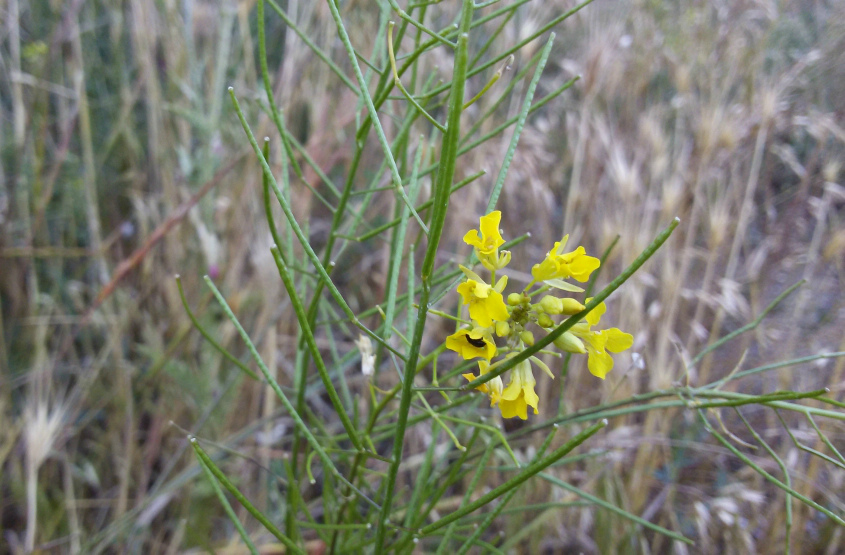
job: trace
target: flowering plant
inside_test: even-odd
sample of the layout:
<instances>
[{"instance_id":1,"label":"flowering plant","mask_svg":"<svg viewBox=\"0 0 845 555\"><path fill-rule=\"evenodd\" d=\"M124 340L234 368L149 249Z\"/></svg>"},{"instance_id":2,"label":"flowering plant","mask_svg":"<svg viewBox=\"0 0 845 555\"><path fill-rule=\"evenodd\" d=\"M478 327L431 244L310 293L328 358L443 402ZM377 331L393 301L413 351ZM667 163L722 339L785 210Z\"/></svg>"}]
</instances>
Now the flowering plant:
<instances>
[{"instance_id":1,"label":"flowering plant","mask_svg":"<svg viewBox=\"0 0 845 555\"><path fill-rule=\"evenodd\" d=\"M583 288L565 281L570 278L584 283L600 265L600 260L587 254L583 245L570 252L564 252L568 236L557 242L540 263L534 265L531 272L533 278L522 291L503 295L508 282L507 275L496 280L496 273L510 264L511 252L499 250L505 242L499 229L501 211L494 211L480 218L479 230L471 230L463 238L472 247L481 264L490 274L489 283L470 268L460 267L466 278L456 287L464 305L468 305L471 326L460 328L446 339L446 347L458 353L465 360L479 358L479 377L469 372L462 375L471 382L535 343L535 331L546 333L558 325L554 317L575 315L585 310L586 306L573 297L547 293L554 290L570 293L582 293ZM588 369L596 377L604 379L615 363L607 351L618 353L632 347L633 336L616 328L594 329L607 309L603 302L584 315L583 319L552 342L560 351L588 355ZM534 390L536 383L532 369L531 362L554 379L554 373L539 357L532 356L515 364L510 371L510 382L506 387L499 375L476 388L489 395L491 406L498 406L504 418L519 417L525 421L529 405L538 414L539 397ZM501 354L499 361L492 360ZM502 341L497 344L494 336Z\"/></svg>"}]
</instances>

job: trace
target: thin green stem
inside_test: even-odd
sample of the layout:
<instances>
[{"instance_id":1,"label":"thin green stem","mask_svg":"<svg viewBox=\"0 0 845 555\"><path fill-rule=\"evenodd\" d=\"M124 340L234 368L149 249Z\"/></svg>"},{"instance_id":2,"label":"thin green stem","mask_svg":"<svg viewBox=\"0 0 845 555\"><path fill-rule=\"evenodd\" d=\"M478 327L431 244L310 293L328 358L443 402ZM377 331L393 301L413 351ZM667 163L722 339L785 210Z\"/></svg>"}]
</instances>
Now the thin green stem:
<instances>
[{"instance_id":1,"label":"thin green stem","mask_svg":"<svg viewBox=\"0 0 845 555\"><path fill-rule=\"evenodd\" d=\"M393 43L393 30L395 23L391 20L388 24L388 41L387 41L389 60L394 80L394 84L400 91L403 95L423 116L427 120L436 128L441 132L445 132L446 128L441 124L422 107L405 88L402 84L397 71Z\"/></svg>"},{"instance_id":2,"label":"thin green stem","mask_svg":"<svg viewBox=\"0 0 845 555\"><path fill-rule=\"evenodd\" d=\"M292 278L277 246L272 246L271 252L299 323L301 333L304 338L310 352L312 359L315 363L320 377L325 387L326 392L350 440L357 450L364 451L365 449L359 438L354 425L349 418L346 407L344 407L331 380L308 321L305 309L296 291Z\"/></svg>"},{"instance_id":3,"label":"thin green stem","mask_svg":"<svg viewBox=\"0 0 845 555\"><path fill-rule=\"evenodd\" d=\"M209 471L238 501L255 518L272 534L288 548L293 552L304 555L306 552L299 548L296 544L283 534L234 486L199 445L196 438L188 436L196 455L202 463L203 467Z\"/></svg>"},{"instance_id":4,"label":"thin green stem","mask_svg":"<svg viewBox=\"0 0 845 555\"><path fill-rule=\"evenodd\" d=\"M471 99L464 104L463 109L465 110L471 106L476 102L494 85L500 80L504 72L504 70L512 64L514 60L514 56L512 55L506 61L494 74L481 90Z\"/></svg>"},{"instance_id":5,"label":"thin green stem","mask_svg":"<svg viewBox=\"0 0 845 555\"><path fill-rule=\"evenodd\" d=\"M295 424L311 446L319 455L326 471L334 475L340 480L345 483L364 500L380 511L381 507L365 495L352 484L347 481L336 468L319 442L304 422L271 373L258 352L253 342L232 311L225 299L208 276L204 276L205 280L226 315L241 337L268 383L293 420Z\"/></svg>"},{"instance_id":6,"label":"thin green stem","mask_svg":"<svg viewBox=\"0 0 845 555\"><path fill-rule=\"evenodd\" d=\"M756 328L770 311L794 291L806 282L801 280L787 289L775 298L758 316L755 320L717 340L706 347L694 357L690 363L691 366L696 364L706 355L729 341L745 332Z\"/></svg>"},{"instance_id":7,"label":"thin green stem","mask_svg":"<svg viewBox=\"0 0 845 555\"><path fill-rule=\"evenodd\" d=\"M420 30L424 32L443 44L452 48L456 48L456 45L435 31L427 27L423 24L412 17L399 6L395 0L388 0L391 7L401 18Z\"/></svg>"},{"instance_id":8,"label":"thin green stem","mask_svg":"<svg viewBox=\"0 0 845 555\"><path fill-rule=\"evenodd\" d=\"M391 347L377 334L368 329L356 316L332 281L321 261L311 246L309 241L294 217L290 204L283 194L246 120L232 87L229 90L230 97L242 126L269 182L291 227L306 255L314 267L323 283L342 310L352 323L372 339L382 344L386 348L401 358L403 358L401 354Z\"/></svg>"},{"instance_id":9,"label":"thin green stem","mask_svg":"<svg viewBox=\"0 0 845 555\"><path fill-rule=\"evenodd\" d=\"M599 498L565 482L557 477L544 473L538 475L545 480L572 493L589 501L594 504L654 531L676 540L691 545L695 544L692 540L682 535L650 522L638 516L624 510L611 503Z\"/></svg>"},{"instance_id":10,"label":"thin green stem","mask_svg":"<svg viewBox=\"0 0 845 555\"><path fill-rule=\"evenodd\" d=\"M258 555L259 552L250 538L240 521L222 490L218 481L209 467L202 458L199 458L199 462L209 482L227 514L252 555ZM196 445L192 437L192 446Z\"/></svg>"},{"instance_id":11,"label":"thin green stem","mask_svg":"<svg viewBox=\"0 0 845 555\"><path fill-rule=\"evenodd\" d=\"M706 417L705 410L699 410L698 413L700 418L708 431L726 448L761 476L768 481L805 504L824 514L840 526L845 526L845 521L840 516L793 489L770 474L744 454L729 441L716 431L710 424Z\"/></svg>"},{"instance_id":12,"label":"thin green stem","mask_svg":"<svg viewBox=\"0 0 845 555\"><path fill-rule=\"evenodd\" d=\"M784 476L784 482L787 487L791 488L791 478L789 474L787 465L768 443L762 438L738 409L734 409L748 430L778 464ZM785 495L785 512L786 516L785 537L784 541L785 547L785 554L789 555L791 548L791 532L793 516L792 515L792 499L790 495ZM775 411L779 419L781 414Z\"/></svg>"},{"instance_id":13,"label":"thin green stem","mask_svg":"<svg viewBox=\"0 0 845 555\"><path fill-rule=\"evenodd\" d=\"M564 456L606 426L608 421L603 420L589 427L561 446L548 456L534 462L517 475L484 495L474 502L462 507L449 515L421 529L420 534L426 535L450 523L455 521L502 496L509 491L519 486Z\"/></svg>"},{"instance_id":14,"label":"thin green stem","mask_svg":"<svg viewBox=\"0 0 845 555\"><path fill-rule=\"evenodd\" d=\"M432 273L448 207L457 154L457 145L460 134L460 118L465 87L468 56L468 31L472 16L472 0L463 0L461 27L464 31L459 35L447 121L447 131L444 135L441 152L441 163L434 190L434 202L427 247L421 271L421 290L417 320L414 326L414 333L404 372L398 417L394 432L392 462L388 470L382 511L379 518L375 544L377 552L385 545L386 526L389 520L396 480L403 453L405 432L407 425L415 373L427 315Z\"/></svg>"},{"instance_id":15,"label":"thin green stem","mask_svg":"<svg viewBox=\"0 0 845 555\"><path fill-rule=\"evenodd\" d=\"M186 299L181 281L181 276L177 274L175 279L183 306L189 318L195 327L210 344L228 360L234 364L242 371L253 379L258 380L258 375L236 358L217 342L204 328L199 322L191 310Z\"/></svg>"},{"instance_id":16,"label":"thin green stem","mask_svg":"<svg viewBox=\"0 0 845 555\"><path fill-rule=\"evenodd\" d=\"M336 0L328 0L328 4L337 28L340 40L343 44L359 86L360 96L364 102L369 114L371 124L374 129L386 161L390 170L393 183L397 194L406 205L414 216L424 233L428 234L428 228L414 209L402 186L402 180L397 167L394 156L379 119L376 108L357 60L357 56L339 12Z\"/></svg>"},{"instance_id":17,"label":"thin green stem","mask_svg":"<svg viewBox=\"0 0 845 555\"><path fill-rule=\"evenodd\" d=\"M490 195L485 213L489 213L495 208L506 178L508 170L513 159L521 133L523 129L532 105L535 92L549 56L555 39L555 33L551 33L542 52L542 54L529 86L513 132L509 146L504 158L499 174Z\"/></svg>"},{"instance_id":18,"label":"thin green stem","mask_svg":"<svg viewBox=\"0 0 845 555\"><path fill-rule=\"evenodd\" d=\"M370 239L380 234L386 230L399 224L402 220L397 218L389 222L381 225L355 238L356 241L362 242ZM482 170L469 176L453 186L450 191L451 194L470 184L480 177L484 176L486 172ZM421 212L431 207L435 199L429 199L416 207L417 212Z\"/></svg>"}]
</instances>

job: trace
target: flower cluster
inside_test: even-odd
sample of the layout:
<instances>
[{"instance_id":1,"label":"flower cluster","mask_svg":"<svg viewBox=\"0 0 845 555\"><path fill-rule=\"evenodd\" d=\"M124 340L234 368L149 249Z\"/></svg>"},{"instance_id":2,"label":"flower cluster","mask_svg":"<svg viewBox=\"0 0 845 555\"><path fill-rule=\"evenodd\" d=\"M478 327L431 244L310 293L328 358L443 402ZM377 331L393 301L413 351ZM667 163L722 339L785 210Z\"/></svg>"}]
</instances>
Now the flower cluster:
<instances>
[{"instance_id":1,"label":"flower cluster","mask_svg":"<svg viewBox=\"0 0 845 555\"><path fill-rule=\"evenodd\" d=\"M469 268L461 267L466 279L456 287L464 305L468 305L471 326L462 328L445 340L446 347L458 353L465 360L478 359L479 376L469 373L462 375L471 381L491 371L498 365L534 344L534 330L550 331L560 323L555 318L565 318L583 311L586 306L572 297L562 297L546 293L554 290L574 293L583 292L582 288L568 282L570 278L582 283L588 281L591 273L599 267L601 261L588 255L582 245L570 252L564 252L569 235L554 244L542 262L533 266L531 273L533 279L522 291L503 296L508 281L505 275L496 280L496 272L506 267L511 259L511 252L499 250L505 242L499 230L501 212L495 211L480 218L479 230L471 230L464 237L464 241L472 246L481 264L490 274L489 282ZM603 380L613 367L613 360L607 351L617 353L632 347L633 336L616 328L595 329L606 310L605 304L601 303L580 321L556 339L553 344L562 351L587 355L589 372ZM489 396L492 406L498 406L504 418L519 417L526 420L528 406L538 415L539 398L534 389L536 383L531 362L554 379L554 373L538 358L533 356L516 364L510 372L510 380L507 387L499 375L477 388Z\"/></svg>"}]
</instances>

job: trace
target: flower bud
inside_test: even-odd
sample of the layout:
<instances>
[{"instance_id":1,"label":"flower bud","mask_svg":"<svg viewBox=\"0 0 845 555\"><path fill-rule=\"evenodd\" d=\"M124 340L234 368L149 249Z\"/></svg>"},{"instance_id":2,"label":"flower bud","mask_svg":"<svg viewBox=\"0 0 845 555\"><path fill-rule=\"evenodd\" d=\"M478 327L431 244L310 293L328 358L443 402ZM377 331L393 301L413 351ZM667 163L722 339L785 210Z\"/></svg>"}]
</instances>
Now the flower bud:
<instances>
[{"instance_id":1,"label":"flower bud","mask_svg":"<svg viewBox=\"0 0 845 555\"><path fill-rule=\"evenodd\" d=\"M504 268L508 265L511 260L511 251L501 251L498 258L497 265L498 269Z\"/></svg>"},{"instance_id":2,"label":"flower bud","mask_svg":"<svg viewBox=\"0 0 845 555\"><path fill-rule=\"evenodd\" d=\"M479 255L480 261L484 268L494 273L497 269L495 262L495 258L491 256Z\"/></svg>"},{"instance_id":3,"label":"flower bud","mask_svg":"<svg viewBox=\"0 0 845 555\"><path fill-rule=\"evenodd\" d=\"M563 309L563 300L559 298L555 297L551 295L545 295L541 300L539 304L546 313L556 315L562 313Z\"/></svg>"},{"instance_id":4,"label":"flower bud","mask_svg":"<svg viewBox=\"0 0 845 555\"><path fill-rule=\"evenodd\" d=\"M527 331L522 331L520 334L520 338L526 345L531 346L534 344L534 336L532 332L525 330Z\"/></svg>"},{"instance_id":5,"label":"flower bud","mask_svg":"<svg viewBox=\"0 0 845 555\"><path fill-rule=\"evenodd\" d=\"M571 298L560 299L562 302L562 314L573 315L585 309L585 306L575 299Z\"/></svg>"},{"instance_id":6,"label":"flower bud","mask_svg":"<svg viewBox=\"0 0 845 555\"><path fill-rule=\"evenodd\" d=\"M587 352L582 341L570 332L566 332L553 341L555 346L564 351L572 353L583 354Z\"/></svg>"},{"instance_id":7,"label":"flower bud","mask_svg":"<svg viewBox=\"0 0 845 555\"><path fill-rule=\"evenodd\" d=\"M537 323L540 327L547 328L553 327L555 324L551 317L546 314L540 314L537 319Z\"/></svg>"},{"instance_id":8,"label":"flower bud","mask_svg":"<svg viewBox=\"0 0 845 555\"><path fill-rule=\"evenodd\" d=\"M504 321L496 321L495 324L495 332L498 337L504 337L510 334L510 327L508 323Z\"/></svg>"},{"instance_id":9,"label":"flower bud","mask_svg":"<svg viewBox=\"0 0 845 555\"><path fill-rule=\"evenodd\" d=\"M507 298L507 303L511 306L517 306L521 304L523 298L522 294L518 293L510 293Z\"/></svg>"}]
</instances>

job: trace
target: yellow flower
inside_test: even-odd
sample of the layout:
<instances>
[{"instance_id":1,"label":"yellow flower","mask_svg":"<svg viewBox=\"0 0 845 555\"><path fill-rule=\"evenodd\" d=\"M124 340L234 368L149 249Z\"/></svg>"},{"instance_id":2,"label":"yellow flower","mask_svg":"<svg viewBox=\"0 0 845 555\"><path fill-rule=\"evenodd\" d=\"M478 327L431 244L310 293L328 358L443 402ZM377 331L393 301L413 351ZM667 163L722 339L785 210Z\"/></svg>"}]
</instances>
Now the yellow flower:
<instances>
[{"instance_id":1,"label":"yellow flower","mask_svg":"<svg viewBox=\"0 0 845 555\"><path fill-rule=\"evenodd\" d=\"M476 248L479 255L495 255L499 247L505 242L500 234L499 227L501 219L501 211L494 211L480 218L480 237L478 230L471 230L465 234L463 241L468 244Z\"/></svg>"},{"instance_id":2,"label":"yellow flower","mask_svg":"<svg viewBox=\"0 0 845 555\"><path fill-rule=\"evenodd\" d=\"M494 211L480 218L480 236L478 230L471 230L465 234L463 241L474 247L476 253L482 265L490 271L494 271L506 267L511 259L511 253L507 251L498 252L498 248L505 242L500 233L499 228L501 217L501 211Z\"/></svg>"},{"instance_id":3,"label":"yellow flower","mask_svg":"<svg viewBox=\"0 0 845 555\"><path fill-rule=\"evenodd\" d=\"M451 335L446 338L446 348L454 351L460 354L464 360L468 360L479 357L489 360L496 354L496 346L489 331L481 328L476 328L472 330L462 329Z\"/></svg>"},{"instance_id":4,"label":"yellow flower","mask_svg":"<svg viewBox=\"0 0 845 555\"><path fill-rule=\"evenodd\" d=\"M600 266L599 259L587 255L583 246L579 246L576 250L568 253L561 254L568 240L568 234L560 242L556 242L553 248L542 262L533 266L532 275L535 281L545 281L551 279L567 279L571 277L581 282L588 281L590 274Z\"/></svg>"},{"instance_id":5,"label":"yellow flower","mask_svg":"<svg viewBox=\"0 0 845 555\"><path fill-rule=\"evenodd\" d=\"M475 389L488 394L491 402L490 406L493 406L500 402L501 396L503 389L503 383L500 376L497 376L485 384L483 384ZM489 369L489 362L480 359L478 362L480 372L479 377L487 373ZM477 378L473 373L466 373L461 375L466 378L470 382Z\"/></svg>"},{"instance_id":6,"label":"yellow flower","mask_svg":"<svg viewBox=\"0 0 845 555\"><path fill-rule=\"evenodd\" d=\"M612 358L607 352L608 350L614 353L618 353L630 348L633 344L633 336L616 328L597 331L591 331L591 327L598 324L601 317L606 311L605 303L601 303L586 316L586 323L575 324L571 329L571 333L584 341L588 357L588 369L594 375L604 380L606 375L613 367L614 363ZM591 299L587 299L588 304Z\"/></svg>"},{"instance_id":7,"label":"yellow flower","mask_svg":"<svg viewBox=\"0 0 845 555\"><path fill-rule=\"evenodd\" d=\"M503 322L508 320L509 315L501 292L507 284L507 276L502 276L495 287L488 284L475 274L462 267L466 271L477 279L469 279L457 286L457 292L461 295L463 304L468 304L470 317L480 326L485 328L492 326L494 321Z\"/></svg>"},{"instance_id":8,"label":"yellow flower","mask_svg":"<svg viewBox=\"0 0 845 555\"><path fill-rule=\"evenodd\" d=\"M538 414L538 408L539 398L534 389L536 383L529 362L525 360L517 364L511 372L511 381L502 393L499 407L504 418L511 418L517 416L523 420L527 420L527 407L532 406L534 414Z\"/></svg>"}]
</instances>

